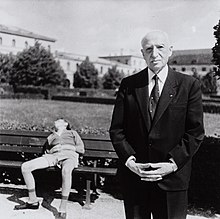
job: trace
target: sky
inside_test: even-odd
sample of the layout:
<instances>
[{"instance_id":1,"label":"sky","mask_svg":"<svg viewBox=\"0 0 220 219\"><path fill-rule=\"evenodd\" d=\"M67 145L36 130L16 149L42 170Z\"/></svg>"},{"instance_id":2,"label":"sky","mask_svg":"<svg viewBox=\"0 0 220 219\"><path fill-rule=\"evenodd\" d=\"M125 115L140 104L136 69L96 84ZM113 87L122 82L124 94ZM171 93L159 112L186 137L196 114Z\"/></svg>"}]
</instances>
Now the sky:
<instances>
[{"instance_id":1,"label":"sky","mask_svg":"<svg viewBox=\"0 0 220 219\"><path fill-rule=\"evenodd\" d=\"M76 54L96 56L101 56L127 54L134 54L141 55L140 50L141 49L140 42L143 36L151 30L159 29L167 32L173 45L174 50L212 48L216 41L213 34L213 28L218 22L220 18L220 0L0 0L0 24L22 28L29 31L56 39L55 49Z\"/></svg>"}]
</instances>

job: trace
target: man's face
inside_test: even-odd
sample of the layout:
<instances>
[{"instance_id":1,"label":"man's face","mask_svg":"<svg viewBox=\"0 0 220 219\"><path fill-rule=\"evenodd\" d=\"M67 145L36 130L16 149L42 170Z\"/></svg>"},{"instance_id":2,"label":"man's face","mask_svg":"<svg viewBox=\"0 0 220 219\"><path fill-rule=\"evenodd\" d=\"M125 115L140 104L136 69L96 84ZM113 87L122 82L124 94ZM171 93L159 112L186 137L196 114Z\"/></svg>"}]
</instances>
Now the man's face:
<instances>
[{"instance_id":1,"label":"man's face","mask_svg":"<svg viewBox=\"0 0 220 219\"><path fill-rule=\"evenodd\" d=\"M142 51L141 49L144 58L146 62L148 67L155 73L157 73L167 64L168 60L172 53L172 48L169 44L169 42L167 36L161 32L152 32L148 34L142 42Z\"/></svg>"},{"instance_id":2,"label":"man's face","mask_svg":"<svg viewBox=\"0 0 220 219\"><path fill-rule=\"evenodd\" d=\"M66 127L67 126L67 122L64 121L66 120L60 119L59 119L55 121L54 124L55 128L57 128L57 129L61 127Z\"/></svg>"}]
</instances>

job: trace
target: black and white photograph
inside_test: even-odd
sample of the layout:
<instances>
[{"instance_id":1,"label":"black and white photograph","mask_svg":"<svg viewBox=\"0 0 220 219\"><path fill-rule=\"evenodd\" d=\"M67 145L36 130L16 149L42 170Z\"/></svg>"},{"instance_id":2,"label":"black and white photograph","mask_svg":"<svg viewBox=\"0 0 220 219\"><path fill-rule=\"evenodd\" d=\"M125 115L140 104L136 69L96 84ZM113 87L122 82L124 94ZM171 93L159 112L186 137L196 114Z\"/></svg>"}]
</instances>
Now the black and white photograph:
<instances>
[{"instance_id":1,"label":"black and white photograph","mask_svg":"<svg viewBox=\"0 0 220 219\"><path fill-rule=\"evenodd\" d=\"M0 219L181 219L220 219L220 0L0 0Z\"/></svg>"}]
</instances>

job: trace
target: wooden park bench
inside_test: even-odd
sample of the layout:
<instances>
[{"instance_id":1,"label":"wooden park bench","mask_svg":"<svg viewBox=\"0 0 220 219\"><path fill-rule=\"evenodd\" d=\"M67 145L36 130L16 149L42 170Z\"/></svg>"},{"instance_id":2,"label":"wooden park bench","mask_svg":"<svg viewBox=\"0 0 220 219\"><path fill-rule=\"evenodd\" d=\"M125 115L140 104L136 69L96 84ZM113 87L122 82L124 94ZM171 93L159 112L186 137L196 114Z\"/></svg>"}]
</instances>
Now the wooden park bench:
<instances>
[{"instance_id":1,"label":"wooden park bench","mask_svg":"<svg viewBox=\"0 0 220 219\"><path fill-rule=\"evenodd\" d=\"M10 156L4 157L0 156L0 168L20 168L22 163L27 160L27 155L33 155L36 157L42 155L43 151L43 146L45 142L47 137L51 133L47 132L32 131L10 130L0 130L0 152L9 152L17 156ZM73 174L82 174L86 179L86 201L83 208L90 209L91 203L91 184L92 180L96 184L97 175L116 175L116 168L106 166L102 165L103 166L98 165L99 161L105 159L116 159L118 158L109 138L104 136L86 135L80 135L85 145L85 153L82 159L87 158L92 160L92 166L80 165L78 168L74 169ZM47 171L54 170L59 168L47 168ZM26 158L25 160L17 159L18 156Z\"/></svg>"}]
</instances>

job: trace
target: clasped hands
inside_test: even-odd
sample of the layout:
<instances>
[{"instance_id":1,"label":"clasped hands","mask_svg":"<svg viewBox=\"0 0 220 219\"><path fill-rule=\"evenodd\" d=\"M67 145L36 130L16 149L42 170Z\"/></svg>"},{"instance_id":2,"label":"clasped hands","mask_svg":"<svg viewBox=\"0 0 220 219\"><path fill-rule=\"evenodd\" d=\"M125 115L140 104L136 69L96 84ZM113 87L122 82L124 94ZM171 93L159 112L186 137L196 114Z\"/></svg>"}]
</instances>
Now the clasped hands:
<instances>
[{"instance_id":1,"label":"clasped hands","mask_svg":"<svg viewBox=\"0 0 220 219\"><path fill-rule=\"evenodd\" d=\"M127 167L133 172L140 176L142 181L157 181L162 180L163 177L173 172L173 165L175 165L175 164L168 162L150 163L137 163L133 160L131 160L127 163Z\"/></svg>"}]
</instances>

